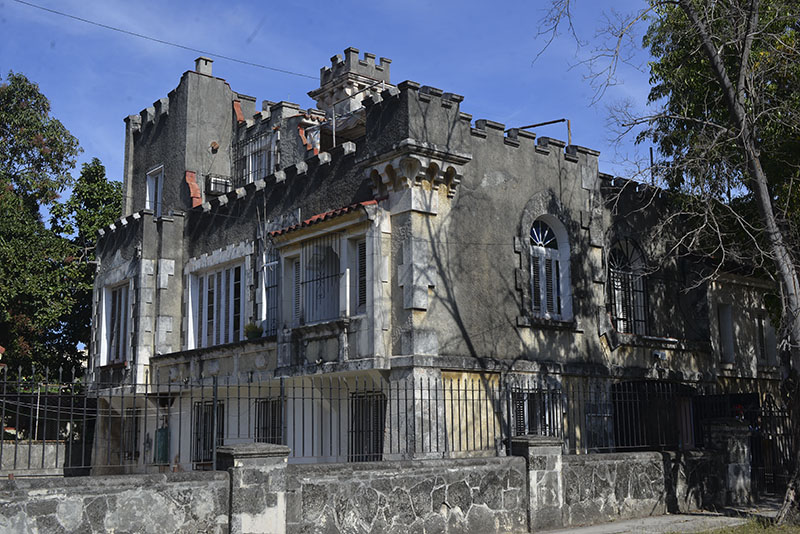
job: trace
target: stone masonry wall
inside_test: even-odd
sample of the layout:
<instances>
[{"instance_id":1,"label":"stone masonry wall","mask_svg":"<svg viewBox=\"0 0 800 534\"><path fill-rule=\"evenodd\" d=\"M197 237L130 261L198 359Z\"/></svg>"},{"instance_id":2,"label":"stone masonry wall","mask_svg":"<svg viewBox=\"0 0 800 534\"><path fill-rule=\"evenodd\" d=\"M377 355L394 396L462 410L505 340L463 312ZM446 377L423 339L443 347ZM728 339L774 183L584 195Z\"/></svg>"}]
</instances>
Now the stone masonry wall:
<instances>
[{"instance_id":1,"label":"stone masonry wall","mask_svg":"<svg viewBox=\"0 0 800 534\"><path fill-rule=\"evenodd\" d=\"M37 534L98 533L113 532L117 534L138 533L146 534L175 533L193 534L197 532L222 534L228 532L229 474L224 472L194 472L173 474L5 480L0 481L0 534Z\"/></svg>"},{"instance_id":2,"label":"stone masonry wall","mask_svg":"<svg viewBox=\"0 0 800 534\"><path fill-rule=\"evenodd\" d=\"M289 465L287 475L287 531L298 534L367 532L412 533L434 532L439 533L495 532L512 533L527 532L526 464L522 457L413 461L353 464L315 465Z\"/></svg>"},{"instance_id":3,"label":"stone masonry wall","mask_svg":"<svg viewBox=\"0 0 800 534\"><path fill-rule=\"evenodd\" d=\"M634 453L563 456L563 482L564 490L563 519L564 525L575 526L665 514L667 510L665 499L666 494L664 464L661 453L642 452Z\"/></svg>"}]
</instances>

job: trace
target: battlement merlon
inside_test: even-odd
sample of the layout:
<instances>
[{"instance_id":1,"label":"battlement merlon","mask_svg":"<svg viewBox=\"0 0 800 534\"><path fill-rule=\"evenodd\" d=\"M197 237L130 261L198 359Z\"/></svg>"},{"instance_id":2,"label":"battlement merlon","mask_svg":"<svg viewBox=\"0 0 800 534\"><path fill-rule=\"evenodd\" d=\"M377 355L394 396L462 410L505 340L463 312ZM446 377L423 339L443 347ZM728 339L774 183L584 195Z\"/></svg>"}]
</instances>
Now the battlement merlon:
<instances>
[{"instance_id":1,"label":"battlement merlon","mask_svg":"<svg viewBox=\"0 0 800 534\"><path fill-rule=\"evenodd\" d=\"M339 77L348 74L356 74L379 81L390 83L390 59L381 57L378 64L375 61L376 55L365 52L363 60L359 56L359 49L350 47L344 50L344 58L338 54L332 57L330 67L324 67L320 69L320 87L322 87Z\"/></svg>"},{"instance_id":2,"label":"battlement merlon","mask_svg":"<svg viewBox=\"0 0 800 534\"><path fill-rule=\"evenodd\" d=\"M365 53L363 59L360 58L358 49L350 47L344 51L344 60L340 54L331 58L331 66L322 68L320 72L320 87L307 94L316 101L318 108L328 112L333 108L337 114L346 114L362 107L362 100L391 86L389 66L391 62L388 58L380 58L379 64L375 62L376 55L369 53Z\"/></svg>"}]
</instances>

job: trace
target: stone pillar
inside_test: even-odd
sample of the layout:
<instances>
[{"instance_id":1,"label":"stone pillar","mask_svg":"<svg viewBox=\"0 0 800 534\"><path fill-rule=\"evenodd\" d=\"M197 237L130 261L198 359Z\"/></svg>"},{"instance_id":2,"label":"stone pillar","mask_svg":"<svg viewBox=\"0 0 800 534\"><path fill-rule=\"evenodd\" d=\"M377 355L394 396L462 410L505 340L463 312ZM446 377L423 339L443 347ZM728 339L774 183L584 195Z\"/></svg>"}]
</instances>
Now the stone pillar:
<instances>
[{"instance_id":1,"label":"stone pillar","mask_svg":"<svg viewBox=\"0 0 800 534\"><path fill-rule=\"evenodd\" d=\"M249 443L240 445L217 447L217 470L229 470L230 479L229 533L234 534L286 534L286 477L285 473L290 449L286 446L263 443Z\"/></svg>"},{"instance_id":2,"label":"stone pillar","mask_svg":"<svg viewBox=\"0 0 800 534\"><path fill-rule=\"evenodd\" d=\"M562 440L558 438L530 435L511 438L512 448L512 455L525 457L527 465L528 507L528 514L529 530L533 532L544 529L550 529L563 526L562 511L564 503L564 493L562 467Z\"/></svg>"},{"instance_id":3,"label":"stone pillar","mask_svg":"<svg viewBox=\"0 0 800 534\"><path fill-rule=\"evenodd\" d=\"M751 471L750 437L751 432L747 423L736 419L725 419L710 422L707 427L708 435L708 446L722 453L724 465L724 474L727 504L733 505L746 504L750 503L752 499Z\"/></svg>"},{"instance_id":4,"label":"stone pillar","mask_svg":"<svg viewBox=\"0 0 800 534\"><path fill-rule=\"evenodd\" d=\"M416 367L391 369L389 380L389 393L384 444L384 459L393 460L428 459L442 458L447 450L446 435L444 393L442 386L441 371L437 369Z\"/></svg>"}]
</instances>

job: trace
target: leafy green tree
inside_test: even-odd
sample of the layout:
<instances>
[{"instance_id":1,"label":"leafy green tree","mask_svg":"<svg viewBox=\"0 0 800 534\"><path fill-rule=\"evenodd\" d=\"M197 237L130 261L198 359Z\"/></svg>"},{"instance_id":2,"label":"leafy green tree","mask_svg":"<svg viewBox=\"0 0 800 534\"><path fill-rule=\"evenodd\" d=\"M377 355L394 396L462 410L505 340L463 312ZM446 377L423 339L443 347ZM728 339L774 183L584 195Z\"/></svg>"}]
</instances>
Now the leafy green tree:
<instances>
[{"instance_id":1,"label":"leafy green tree","mask_svg":"<svg viewBox=\"0 0 800 534\"><path fill-rule=\"evenodd\" d=\"M0 211L3 215L0 219L0 345L3 349L2 362L8 365L12 373L21 365L28 374L32 364L53 369L80 366L80 344L88 345L94 241L97 229L111 221L119 213L120 185L106 182L104 168L96 159L84 166L81 177L75 182L70 174L79 151L78 142L57 119L50 116L50 103L37 87L23 75L11 72L0 88ZM58 203L59 195L72 186L72 195L64 204ZM49 209L51 216L50 227L42 220L42 208Z\"/></svg>"},{"instance_id":2,"label":"leafy green tree","mask_svg":"<svg viewBox=\"0 0 800 534\"><path fill-rule=\"evenodd\" d=\"M79 343L88 345L91 331L92 288L95 271L94 264L97 233L100 228L106 226L119 216L122 196L121 182L108 182L105 172L105 168L97 158L93 158L91 162L83 165L81 174L74 184L70 198L65 202L53 205L50 210L51 218L51 230L69 242L71 250L67 270L70 275L74 302L70 313L62 320L61 335L62 354Z\"/></svg>"}]
</instances>

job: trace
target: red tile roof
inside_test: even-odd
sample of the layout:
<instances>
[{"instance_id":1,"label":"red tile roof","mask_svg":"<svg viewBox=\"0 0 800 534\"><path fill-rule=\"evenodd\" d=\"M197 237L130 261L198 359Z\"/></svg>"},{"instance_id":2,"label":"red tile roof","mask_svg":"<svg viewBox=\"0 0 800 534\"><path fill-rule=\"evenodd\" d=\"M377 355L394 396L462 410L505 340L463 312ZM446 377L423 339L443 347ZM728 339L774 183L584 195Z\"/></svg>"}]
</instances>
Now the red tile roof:
<instances>
[{"instance_id":1,"label":"red tile roof","mask_svg":"<svg viewBox=\"0 0 800 534\"><path fill-rule=\"evenodd\" d=\"M315 215L297 224L281 229L270 232L270 236L274 237L287 234L296 230L303 228L328 220L353 212L364 206L373 205L377 205L377 200L371 200L353 204Z\"/></svg>"}]
</instances>

